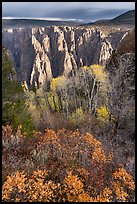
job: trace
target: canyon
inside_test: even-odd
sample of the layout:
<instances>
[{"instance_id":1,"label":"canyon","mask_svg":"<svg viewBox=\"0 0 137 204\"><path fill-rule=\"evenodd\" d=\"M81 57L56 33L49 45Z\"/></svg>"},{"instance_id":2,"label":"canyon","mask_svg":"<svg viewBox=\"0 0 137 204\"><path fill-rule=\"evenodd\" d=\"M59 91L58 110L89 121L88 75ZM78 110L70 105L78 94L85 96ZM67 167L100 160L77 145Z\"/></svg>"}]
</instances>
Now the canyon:
<instances>
[{"instance_id":1,"label":"canyon","mask_svg":"<svg viewBox=\"0 0 137 204\"><path fill-rule=\"evenodd\" d=\"M35 201L46 202L117 202L135 202L135 10L128 11L112 19L103 18L105 11L105 3L99 5L98 9L89 10L89 2L86 11L77 8L76 16L79 12L81 20L79 18L63 21L63 17L59 20L42 20L42 9L46 15L46 9L48 4L41 9L36 8L35 18L23 17L10 17L6 16L2 21L2 154L2 198L4 202L31 202ZM112 14L118 10L120 14L120 7L117 2L118 9L113 8L114 4L111 4L111 9L106 11ZM33 10L27 11L31 3L25 5L28 16ZM64 19L67 19L67 11L63 5ZM90 15L89 21L85 20L86 15ZM92 15L95 15L97 21L93 21ZM101 11L101 18L99 21L100 16L97 10ZM59 12L55 5L56 15ZM20 13L21 14L23 10L23 6L21 6ZM73 17L73 9L69 11ZM41 18L37 17L39 10ZM84 4L78 3L84 8L85 4ZM52 9L47 10L52 14Z\"/></svg>"},{"instance_id":2,"label":"canyon","mask_svg":"<svg viewBox=\"0 0 137 204\"><path fill-rule=\"evenodd\" d=\"M123 29L118 26L113 27L105 26L48 26L50 27L30 28L3 29L2 34L2 43L4 47L8 50L14 66L16 71L17 77L20 81L25 83L28 88L33 87L38 87L45 84L45 80L49 80L53 77L55 78L61 75L66 75L70 74L73 70L77 70L83 66L89 66L95 64L105 65L107 61L110 57L121 41L127 34L129 29L127 28Z\"/></svg>"}]
</instances>

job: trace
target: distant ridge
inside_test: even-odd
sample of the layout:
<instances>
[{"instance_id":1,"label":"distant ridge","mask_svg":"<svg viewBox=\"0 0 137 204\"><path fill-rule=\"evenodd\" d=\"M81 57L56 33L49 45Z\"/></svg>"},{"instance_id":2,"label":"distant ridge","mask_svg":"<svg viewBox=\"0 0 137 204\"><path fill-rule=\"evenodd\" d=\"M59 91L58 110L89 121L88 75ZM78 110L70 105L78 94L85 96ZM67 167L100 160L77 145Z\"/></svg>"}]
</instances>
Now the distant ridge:
<instances>
[{"instance_id":1,"label":"distant ridge","mask_svg":"<svg viewBox=\"0 0 137 204\"><path fill-rule=\"evenodd\" d=\"M85 24L82 25L122 25L124 24L129 25L133 25L134 27L135 23L135 10L131 10L129 11L128 11L112 19L100 20L93 22Z\"/></svg>"},{"instance_id":2,"label":"distant ridge","mask_svg":"<svg viewBox=\"0 0 137 204\"><path fill-rule=\"evenodd\" d=\"M76 26L80 24L80 23L72 21L66 21L46 20L30 19L2 19L2 29L15 28L24 28L28 27L30 28L35 27L39 27L56 26L73 26L77 25Z\"/></svg>"},{"instance_id":3,"label":"distant ridge","mask_svg":"<svg viewBox=\"0 0 137 204\"><path fill-rule=\"evenodd\" d=\"M123 14L122 14L115 18L110 21L110 23L121 23L130 24L134 24L135 22L135 10L131 10L127 12Z\"/></svg>"}]
</instances>

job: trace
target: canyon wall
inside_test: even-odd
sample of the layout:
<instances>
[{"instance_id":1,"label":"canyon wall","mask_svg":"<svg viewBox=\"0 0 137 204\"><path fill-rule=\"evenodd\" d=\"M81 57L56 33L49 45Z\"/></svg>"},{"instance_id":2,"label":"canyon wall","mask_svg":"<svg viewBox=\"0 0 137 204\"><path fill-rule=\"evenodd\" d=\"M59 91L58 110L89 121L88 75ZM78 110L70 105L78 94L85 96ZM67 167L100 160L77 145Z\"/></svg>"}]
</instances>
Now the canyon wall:
<instances>
[{"instance_id":1,"label":"canyon wall","mask_svg":"<svg viewBox=\"0 0 137 204\"><path fill-rule=\"evenodd\" d=\"M109 59L106 65L106 70L108 71L111 90L109 97L109 109L111 113L115 118L116 126L115 133L113 137L113 141L111 141L112 146L111 148L114 153L114 157L117 158L117 162L123 163L125 168L129 171L134 172L135 170L135 30L131 30L125 37L118 46L117 50L115 51Z\"/></svg>"},{"instance_id":2,"label":"canyon wall","mask_svg":"<svg viewBox=\"0 0 137 204\"><path fill-rule=\"evenodd\" d=\"M73 70L77 69L82 66L96 64L105 65L107 61L111 55L113 50L127 33L126 31L121 31L117 30L114 32L103 32L100 28L92 27L85 27L51 26L44 28L26 28L8 29L2 31L2 42L4 47L10 51L11 57L13 61L19 80L23 81L27 83L28 87L32 86L36 86L43 85L47 79L51 79L53 77L57 77L63 74L67 75Z\"/></svg>"}]
</instances>

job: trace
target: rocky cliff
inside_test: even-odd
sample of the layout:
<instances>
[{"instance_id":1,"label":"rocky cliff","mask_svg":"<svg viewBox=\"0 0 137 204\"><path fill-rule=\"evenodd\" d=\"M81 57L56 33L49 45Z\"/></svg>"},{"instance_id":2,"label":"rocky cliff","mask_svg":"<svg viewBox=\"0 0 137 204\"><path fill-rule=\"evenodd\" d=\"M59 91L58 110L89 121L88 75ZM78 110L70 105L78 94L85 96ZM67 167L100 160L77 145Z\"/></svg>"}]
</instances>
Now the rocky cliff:
<instances>
[{"instance_id":1,"label":"rocky cliff","mask_svg":"<svg viewBox=\"0 0 137 204\"><path fill-rule=\"evenodd\" d=\"M44 84L45 80L53 77L57 77L62 74L66 75L70 73L73 69L77 69L82 66L94 64L100 64L105 65L107 60L111 56L112 52L122 39L127 32L116 29L115 31L103 32L100 28L92 27L75 27L59 26L52 26L44 28L25 28L11 29L3 30L2 35L3 46L10 51L13 62L19 79L26 82L28 86L39 86L40 84Z\"/></svg>"},{"instance_id":2,"label":"rocky cliff","mask_svg":"<svg viewBox=\"0 0 137 204\"><path fill-rule=\"evenodd\" d=\"M107 63L106 68L110 75L109 74L111 88L110 97L110 107L111 113L115 116L116 122L116 130L114 140L115 147L113 144L112 150L113 148L118 162L123 163L128 170L132 172L135 170L135 145L134 141L135 135L135 30L129 32L121 42L118 47L116 51L111 56Z\"/></svg>"}]
</instances>

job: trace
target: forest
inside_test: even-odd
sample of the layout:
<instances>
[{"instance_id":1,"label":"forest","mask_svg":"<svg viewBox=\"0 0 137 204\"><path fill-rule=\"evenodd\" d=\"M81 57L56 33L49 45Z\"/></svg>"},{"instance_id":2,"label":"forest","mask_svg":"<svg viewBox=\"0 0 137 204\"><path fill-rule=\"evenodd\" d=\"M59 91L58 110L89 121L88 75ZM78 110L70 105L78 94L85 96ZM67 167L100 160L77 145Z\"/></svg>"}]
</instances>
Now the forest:
<instances>
[{"instance_id":1,"label":"forest","mask_svg":"<svg viewBox=\"0 0 137 204\"><path fill-rule=\"evenodd\" d=\"M3 202L125 202L134 201L134 193L135 187L134 174L121 163L123 159L118 155L122 149L115 149L117 142L126 145L127 138L131 137L131 141L128 145L130 148L134 139L134 131L132 119L134 117L133 110L134 103L129 103L126 94L130 93L130 96L134 95L133 83L127 92L119 92L117 81L120 81L122 87L123 82L120 76L122 69L117 74L112 83L110 81L110 74L105 67L97 64L82 67L77 70L72 70L68 76L63 75L45 82L44 86L27 88L25 82L21 83L16 79L16 73L5 47L2 50L2 154L2 196ZM123 139L117 137L120 133ZM128 124L128 131L125 130ZM126 156L130 159L130 154ZM124 67L125 63L120 65Z\"/></svg>"}]
</instances>

